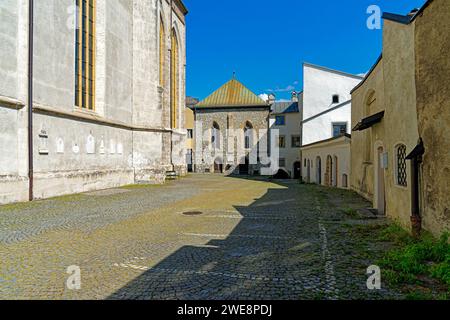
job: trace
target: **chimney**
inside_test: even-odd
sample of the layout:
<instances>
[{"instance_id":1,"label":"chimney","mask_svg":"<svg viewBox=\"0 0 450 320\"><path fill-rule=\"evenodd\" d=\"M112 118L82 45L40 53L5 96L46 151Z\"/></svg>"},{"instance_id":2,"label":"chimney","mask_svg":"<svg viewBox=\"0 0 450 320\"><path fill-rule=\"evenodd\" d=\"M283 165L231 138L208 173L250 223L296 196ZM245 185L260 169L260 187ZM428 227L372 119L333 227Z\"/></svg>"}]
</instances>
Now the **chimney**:
<instances>
[{"instance_id":1,"label":"chimney","mask_svg":"<svg viewBox=\"0 0 450 320\"><path fill-rule=\"evenodd\" d=\"M270 105L274 104L276 100L276 96L275 95L271 93L270 95L269 93L268 100L269 101L267 101L269 105Z\"/></svg>"},{"instance_id":2,"label":"chimney","mask_svg":"<svg viewBox=\"0 0 450 320\"><path fill-rule=\"evenodd\" d=\"M294 91L293 90L292 95L291 101L294 102L298 102L298 96L296 91Z\"/></svg>"},{"instance_id":3,"label":"chimney","mask_svg":"<svg viewBox=\"0 0 450 320\"><path fill-rule=\"evenodd\" d=\"M412 12L408 13L409 18L410 17L412 17L416 15L419 11L419 9L417 8L414 9L410 11Z\"/></svg>"}]
</instances>

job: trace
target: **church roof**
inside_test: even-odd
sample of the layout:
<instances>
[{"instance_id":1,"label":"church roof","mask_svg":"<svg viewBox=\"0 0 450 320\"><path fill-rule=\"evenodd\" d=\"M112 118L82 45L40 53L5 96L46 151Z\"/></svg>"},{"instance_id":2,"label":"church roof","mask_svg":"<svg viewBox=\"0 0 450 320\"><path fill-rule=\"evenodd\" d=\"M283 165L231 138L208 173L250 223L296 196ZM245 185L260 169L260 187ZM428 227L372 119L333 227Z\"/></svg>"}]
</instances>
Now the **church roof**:
<instances>
[{"instance_id":1,"label":"church roof","mask_svg":"<svg viewBox=\"0 0 450 320\"><path fill-rule=\"evenodd\" d=\"M266 102L248 89L242 83L235 79L232 79L195 106L198 108L207 108L230 107L239 107L262 106L269 106Z\"/></svg>"}]
</instances>

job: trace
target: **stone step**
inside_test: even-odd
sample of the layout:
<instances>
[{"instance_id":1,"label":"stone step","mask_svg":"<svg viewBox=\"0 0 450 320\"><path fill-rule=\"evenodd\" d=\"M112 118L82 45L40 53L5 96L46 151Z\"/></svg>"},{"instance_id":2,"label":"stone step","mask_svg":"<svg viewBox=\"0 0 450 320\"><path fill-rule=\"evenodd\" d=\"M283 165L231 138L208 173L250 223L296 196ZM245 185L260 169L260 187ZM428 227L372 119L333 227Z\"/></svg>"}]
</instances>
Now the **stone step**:
<instances>
[{"instance_id":1,"label":"stone step","mask_svg":"<svg viewBox=\"0 0 450 320\"><path fill-rule=\"evenodd\" d=\"M178 175L176 171L166 171L166 179L169 180L176 180L178 177Z\"/></svg>"}]
</instances>

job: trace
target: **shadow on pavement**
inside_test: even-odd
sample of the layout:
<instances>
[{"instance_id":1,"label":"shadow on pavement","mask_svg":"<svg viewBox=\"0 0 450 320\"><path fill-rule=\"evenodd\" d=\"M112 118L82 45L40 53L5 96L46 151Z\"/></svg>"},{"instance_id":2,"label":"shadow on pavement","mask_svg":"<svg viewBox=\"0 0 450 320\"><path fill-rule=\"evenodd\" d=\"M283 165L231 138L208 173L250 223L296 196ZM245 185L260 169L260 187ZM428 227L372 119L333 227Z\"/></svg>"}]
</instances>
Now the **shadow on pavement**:
<instances>
[{"instance_id":1,"label":"shadow on pavement","mask_svg":"<svg viewBox=\"0 0 450 320\"><path fill-rule=\"evenodd\" d=\"M262 197L249 206L235 208L241 217L239 224L225 237L209 235L204 239L216 238L199 246L187 244L153 267L143 272L132 281L109 297L109 299L179 299L194 300L207 299L211 300L280 299L319 299L323 288L323 262L321 257L317 217L313 212L301 208L309 208L313 199L308 194L306 187L301 185L296 181L271 181L283 187L279 189L271 189ZM139 269L138 261L129 264ZM236 219L238 214L226 213ZM186 244L193 241L186 236ZM221 223L221 217L213 221ZM243 179L254 179L249 176Z\"/></svg>"}]
</instances>

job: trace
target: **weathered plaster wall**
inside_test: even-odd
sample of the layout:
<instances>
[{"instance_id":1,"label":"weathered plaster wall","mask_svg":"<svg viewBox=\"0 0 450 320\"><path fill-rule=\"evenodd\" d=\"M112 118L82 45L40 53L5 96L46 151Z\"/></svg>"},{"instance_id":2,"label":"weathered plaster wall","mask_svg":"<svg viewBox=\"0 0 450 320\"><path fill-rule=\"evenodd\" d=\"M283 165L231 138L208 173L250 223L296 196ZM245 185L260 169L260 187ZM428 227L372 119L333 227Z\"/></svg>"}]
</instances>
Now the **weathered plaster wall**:
<instances>
[{"instance_id":1,"label":"weathered plaster wall","mask_svg":"<svg viewBox=\"0 0 450 320\"><path fill-rule=\"evenodd\" d=\"M56 108L71 111L74 106L75 95L74 91L75 85L75 28L73 16L75 12L74 1L70 0L63 0L59 1L42 1L35 4L34 55L34 102L46 105L53 106Z\"/></svg>"},{"instance_id":2,"label":"weathered plaster wall","mask_svg":"<svg viewBox=\"0 0 450 320\"><path fill-rule=\"evenodd\" d=\"M0 203L11 201L25 201L27 197L28 180L27 175L27 134L26 127L27 111L25 107L27 96L27 70L28 66L27 41L28 28L26 23L28 12L28 0L6 0L0 2L0 123Z\"/></svg>"},{"instance_id":3,"label":"weathered plaster wall","mask_svg":"<svg viewBox=\"0 0 450 320\"><path fill-rule=\"evenodd\" d=\"M449 132L450 122L450 37L449 29L450 23L450 2L446 0L436 0L415 20L416 30L415 38L416 46L416 62L417 102L419 133L424 141L426 152L424 156L421 179L422 187L422 205L423 227L437 235L450 229L450 136Z\"/></svg>"},{"instance_id":4,"label":"weathered plaster wall","mask_svg":"<svg viewBox=\"0 0 450 320\"><path fill-rule=\"evenodd\" d=\"M302 148L303 164L302 163L303 173L303 180L308 183L318 183L319 171L321 176L321 184L326 185L327 156L331 156L333 164L332 163L334 173L333 176L333 181L336 181L338 188L348 188L350 179L350 138L342 137L337 140L321 143L308 147ZM347 185L345 185L344 174L347 178ZM318 158L320 158L320 171L318 164ZM337 158L337 170L335 172L336 160Z\"/></svg>"},{"instance_id":5,"label":"weathered plaster wall","mask_svg":"<svg viewBox=\"0 0 450 320\"><path fill-rule=\"evenodd\" d=\"M375 179L375 142L381 140L385 135L385 122L383 121L364 131L358 131L352 132L351 155L351 173L350 182L351 188L367 199L373 202L375 193L374 189ZM383 60L381 60L374 69L361 87L354 91L352 95L352 117L351 128L354 128L362 119L386 110L384 98Z\"/></svg>"},{"instance_id":6,"label":"weathered plaster wall","mask_svg":"<svg viewBox=\"0 0 450 320\"><path fill-rule=\"evenodd\" d=\"M19 1L11 0L4 0L0 2L0 44L1 42L0 51L0 93L5 96L12 97L18 97L18 63L17 59L18 55L18 47L19 17Z\"/></svg>"},{"instance_id":7,"label":"weathered plaster wall","mask_svg":"<svg viewBox=\"0 0 450 320\"><path fill-rule=\"evenodd\" d=\"M388 154L388 167L385 171L386 197L386 214L406 228L410 229L411 203L411 173L410 162L407 160L408 187L398 186L396 182L395 153L395 147L400 143L406 145L407 153L411 152L417 144L418 137L416 105L415 64L414 41L414 25L405 25L385 20L383 36L383 55L384 97L386 106L385 123L385 136L379 138Z\"/></svg>"},{"instance_id":8,"label":"weathered plaster wall","mask_svg":"<svg viewBox=\"0 0 450 320\"><path fill-rule=\"evenodd\" d=\"M170 112L169 99L160 100L158 84L158 41L159 11L164 7L166 19L171 14L168 1L114 1L98 0L96 14L96 107L94 111L81 110L74 106L75 86L75 30L72 23L76 13L72 0L35 2L35 43L34 66L35 108L33 133L35 172L35 198L42 198L117 186L137 182L164 182L166 170L172 170L171 159L178 173L184 174L186 170L185 158L186 136L183 111L185 89L185 27L183 19L174 14L174 25L179 35L180 49L180 98L179 127L170 132ZM12 43L6 48L1 45L0 78L0 145L2 152L0 159L0 203L26 200L28 188L27 167L27 52L28 0L15 1L5 0L0 3L0 38ZM12 98L22 106L5 104L3 100ZM170 30L167 39L170 49ZM172 149L171 136L175 138ZM170 70L166 68L166 80ZM88 117L93 120L82 119Z\"/></svg>"},{"instance_id":9,"label":"weathered plaster wall","mask_svg":"<svg viewBox=\"0 0 450 320\"><path fill-rule=\"evenodd\" d=\"M396 147L400 144L406 145L407 153L411 152L417 143L418 137L416 109L416 87L414 78L415 70L414 35L414 25L406 25L386 20L384 24L383 39L383 58L366 81L353 94L352 126L356 125L360 120L384 110L385 115L382 121L371 128L362 132L354 132L352 139L352 164L351 185L353 189L372 201L375 208L383 212L385 208L386 215L408 229L410 228L411 204L411 170L409 161L407 161L407 187L398 185L396 179L397 175L396 162ZM379 147L387 157L387 168L381 169L383 173L385 206L382 203L383 195L378 187L383 182L378 176L378 170L381 165L378 153Z\"/></svg>"}]
</instances>

